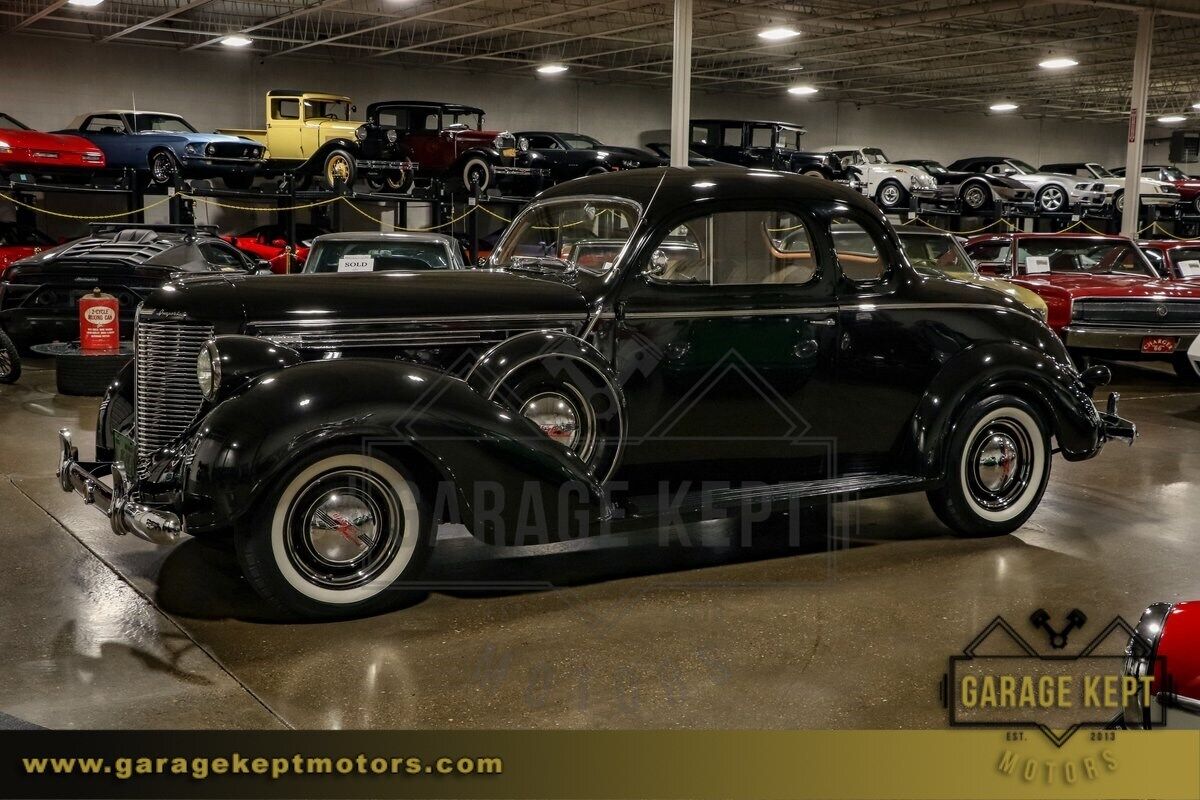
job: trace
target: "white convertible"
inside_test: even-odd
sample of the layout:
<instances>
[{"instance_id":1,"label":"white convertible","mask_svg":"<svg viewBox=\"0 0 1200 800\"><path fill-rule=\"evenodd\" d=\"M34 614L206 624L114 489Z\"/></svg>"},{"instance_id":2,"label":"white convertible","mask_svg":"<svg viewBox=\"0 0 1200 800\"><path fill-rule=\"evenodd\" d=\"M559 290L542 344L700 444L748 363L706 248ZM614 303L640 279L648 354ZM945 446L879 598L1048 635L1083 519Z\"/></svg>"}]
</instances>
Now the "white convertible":
<instances>
[{"instance_id":1,"label":"white convertible","mask_svg":"<svg viewBox=\"0 0 1200 800\"><path fill-rule=\"evenodd\" d=\"M911 166L892 163L880 148L850 145L835 145L816 149L816 152L827 153L839 159L843 169L855 169L859 175L856 187L886 212L910 208L912 198L932 200L937 196L937 181L924 170Z\"/></svg>"}]
</instances>

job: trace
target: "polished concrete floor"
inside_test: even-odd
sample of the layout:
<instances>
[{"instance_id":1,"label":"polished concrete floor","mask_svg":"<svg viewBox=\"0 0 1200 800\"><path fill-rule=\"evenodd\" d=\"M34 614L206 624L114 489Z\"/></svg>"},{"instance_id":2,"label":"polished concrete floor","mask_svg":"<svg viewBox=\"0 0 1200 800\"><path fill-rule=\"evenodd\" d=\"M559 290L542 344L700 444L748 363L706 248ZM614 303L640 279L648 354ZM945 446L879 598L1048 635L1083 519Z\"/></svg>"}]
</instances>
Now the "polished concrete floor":
<instances>
[{"instance_id":1,"label":"polished concrete floor","mask_svg":"<svg viewBox=\"0 0 1200 800\"><path fill-rule=\"evenodd\" d=\"M573 544L502 550L479 545L459 530L444 529L429 570L447 585L399 612L347 622L295 625L262 608L227 553L191 540L167 549L112 535L99 515L56 487L54 431L63 425L77 430L81 451L90 452L96 400L56 396L52 370L31 363L19 384L0 388L0 510L0 719L49 727L540 728L921 728L947 725L936 691L947 662L998 614L1037 637L1026 619L1040 606L1060 621L1074 607L1087 613L1084 641L1119 614L1131 620L1151 601L1200 597L1196 512L1200 505L1200 390L1179 386L1170 372L1133 366L1116 369L1124 414L1136 420L1143 435L1132 449L1113 443L1098 459L1074 465L1055 459L1050 487L1039 511L1017 535L981 540L956 540L934 519L921 495L840 505L830 525L790 544L778 521L760 526L750 547L728 547L719 523L665 537L656 531Z\"/></svg>"}]
</instances>

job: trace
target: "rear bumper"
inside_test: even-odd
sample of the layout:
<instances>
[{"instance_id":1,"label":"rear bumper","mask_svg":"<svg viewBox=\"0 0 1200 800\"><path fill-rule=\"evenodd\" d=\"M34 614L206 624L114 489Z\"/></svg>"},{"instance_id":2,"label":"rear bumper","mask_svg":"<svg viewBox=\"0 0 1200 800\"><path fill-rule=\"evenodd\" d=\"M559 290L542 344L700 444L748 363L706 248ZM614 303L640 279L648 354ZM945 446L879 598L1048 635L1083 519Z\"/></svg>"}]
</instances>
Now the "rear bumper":
<instances>
[{"instance_id":1,"label":"rear bumper","mask_svg":"<svg viewBox=\"0 0 1200 800\"><path fill-rule=\"evenodd\" d=\"M1115 392L1110 392L1105 411L1096 410L1101 422L1101 436L1103 441L1114 440L1124 441L1132 446L1137 434L1136 424L1119 416L1118 410L1120 395Z\"/></svg>"},{"instance_id":2,"label":"rear bumper","mask_svg":"<svg viewBox=\"0 0 1200 800\"><path fill-rule=\"evenodd\" d=\"M1062 337L1066 345L1071 348L1081 349L1141 353L1142 340L1146 337L1177 337L1175 353L1185 352L1200 333L1200 327L1172 328L1132 327L1098 327L1070 325L1063 330Z\"/></svg>"},{"instance_id":3,"label":"rear bumper","mask_svg":"<svg viewBox=\"0 0 1200 800\"><path fill-rule=\"evenodd\" d=\"M120 535L132 534L155 544L170 544L178 540L184 529L182 517L170 511L142 505L131 496L131 485L122 465L108 462L83 462L79 460L77 448L73 445L69 431L64 428L59 431L58 441L60 458L57 476L63 491L78 493L83 499L84 504L93 506L108 518L113 533ZM111 488L102 482L102 477L111 476L112 482Z\"/></svg>"}]
</instances>

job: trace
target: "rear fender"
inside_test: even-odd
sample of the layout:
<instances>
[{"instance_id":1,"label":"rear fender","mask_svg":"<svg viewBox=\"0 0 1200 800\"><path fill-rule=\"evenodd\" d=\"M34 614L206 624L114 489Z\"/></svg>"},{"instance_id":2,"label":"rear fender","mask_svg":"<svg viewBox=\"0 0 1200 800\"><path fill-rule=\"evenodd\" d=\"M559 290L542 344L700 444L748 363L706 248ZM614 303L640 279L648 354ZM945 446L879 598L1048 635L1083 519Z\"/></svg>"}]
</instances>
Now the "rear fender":
<instances>
[{"instance_id":1,"label":"rear fender","mask_svg":"<svg viewBox=\"0 0 1200 800\"><path fill-rule=\"evenodd\" d=\"M997 342L967 349L943 366L924 394L913 417L902 447L906 452L902 463L912 463L918 475L939 480L947 475L947 447L964 412L980 400L996 394L1012 394L1025 400L1041 411L1066 460L1082 460L1095 454L1102 442L1101 423L1088 391L1064 356L1009 342Z\"/></svg>"},{"instance_id":2,"label":"rear fender","mask_svg":"<svg viewBox=\"0 0 1200 800\"><path fill-rule=\"evenodd\" d=\"M439 519L463 522L479 539L498 544L552 540L585 534L589 525L607 519L607 506L601 486L588 475L582 460L543 435L532 423L476 393L465 382L433 370L405 363L366 358L302 363L259 378L238 395L219 404L201 421L187 447L184 501L189 527L213 527L235 523L262 502L270 502L283 474L317 452L332 447L384 454L419 474L419 483Z\"/></svg>"}]
</instances>

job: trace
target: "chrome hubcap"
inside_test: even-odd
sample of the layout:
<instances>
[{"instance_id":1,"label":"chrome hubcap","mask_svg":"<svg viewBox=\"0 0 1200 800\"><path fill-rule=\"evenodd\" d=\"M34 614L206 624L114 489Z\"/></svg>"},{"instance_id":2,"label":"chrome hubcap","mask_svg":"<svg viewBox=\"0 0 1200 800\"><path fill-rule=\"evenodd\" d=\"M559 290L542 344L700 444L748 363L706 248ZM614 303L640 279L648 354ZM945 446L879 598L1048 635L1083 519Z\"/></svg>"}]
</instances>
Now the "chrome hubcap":
<instances>
[{"instance_id":1,"label":"chrome hubcap","mask_svg":"<svg viewBox=\"0 0 1200 800\"><path fill-rule=\"evenodd\" d=\"M899 199L899 191L893 186L884 187L882 198L885 205L895 205Z\"/></svg>"},{"instance_id":2,"label":"chrome hubcap","mask_svg":"<svg viewBox=\"0 0 1200 800\"><path fill-rule=\"evenodd\" d=\"M349 172L349 165L345 160L339 157L330 162L328 178L332 179L340 179L344 180L348 178Z\"/></svg>"},{"instance_id":3,"label":"chrome hubcap","mask_svg":"<svg viewBox=\"0 0 1200 800\"><path fill-rule=\"evenodd\" d=\"M982 206L985 199L983 191L977 187L970 187L966 193L964 198L967 205L971 208L978 208Z\"/></svg>"},{"instance_id":4,"label":"chrome hubcap","mask_svg":"<svg viewBox=\"0 0 1200 800\"><path fill-rule=\"evenodd\" d=\"M352 588L371 581L391 563L403 537L404 516L392 488L374 474L356 469L340 469L323 474L309 483L296 497L287 512L286 541L289 559L301 574L314 584L331 588Z\"/></svg>"},{"instance_id":5,"label":"chrome hubcap","mask_svg":"<svg viewBox=\"0 0 1200 800\"><path fill-rule=\"evenodd\" d=\"M1029 487L1033 471L1034 442L1024 427L1010 418L999 418L991 422L977 433L968 451L967 490L979 505L991 511L1004 510L1021 498Z\"/></svg>"},{"instance_id":6,"label":"chrome hubcap","mask_svg":"<svg viewBox=\"0 0 1200 800\"><path fill-rule=\"evenodd\" d=\"M569 399L557 393L547 392L536 396L527 401L521 409L521 414L532 421L547 436L565 447L573 449L579 440L579 412Z\"/></svg>"}]
</instances>

